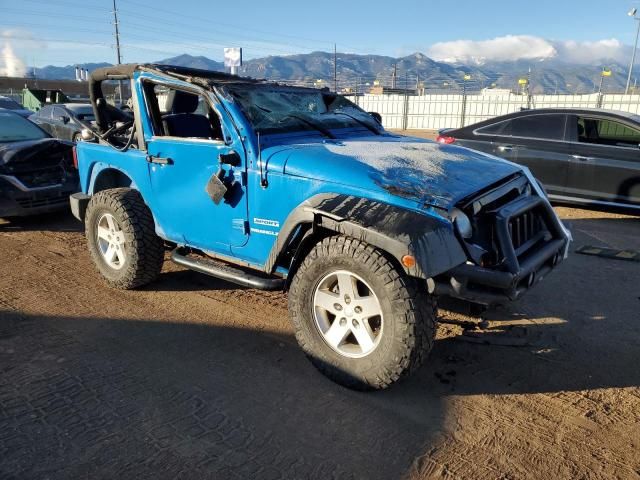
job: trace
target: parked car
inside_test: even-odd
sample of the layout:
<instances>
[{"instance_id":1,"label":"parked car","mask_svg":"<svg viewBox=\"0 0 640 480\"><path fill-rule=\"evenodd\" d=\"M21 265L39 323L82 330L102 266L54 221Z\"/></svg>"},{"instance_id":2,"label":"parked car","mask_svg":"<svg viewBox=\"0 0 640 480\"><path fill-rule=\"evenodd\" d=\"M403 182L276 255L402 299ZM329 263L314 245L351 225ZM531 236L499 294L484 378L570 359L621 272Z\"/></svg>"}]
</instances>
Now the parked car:
<instances>
[{"instance_id":1,"label":"parked car","mask_svg":"<svg viewBox=\"0 0 640 480\"><path fill-rule=\"evenodd\" d=\"M162 267L165 244L172 245L171 259L184 267L256 289L288 289L290 314L298 341L313 363L326 375L344 385L358 389L384 388L417 368L433 344L436 326L436 296L449 295L484 304L502 303L519 297L565 259L570 238L535 179L522 167L471 150L389 133L370 115L345 98L329 91L280 85L215 72L162 65L120 65L93 71L89 84L100 142L76 144L82 192L71 196L71 211L84 222L88 247L97 268L110 286L123 289L137 288L156 279ZM123 121L123 113L106 103L101 82L115 78L132 82L134 120Z\"/></svg>"},{"instance_id":2,"label":"parked car","mask_svg":"<svg viewBox=\"0 0 640 480\"><path fill-rule=\"evenodd\" d=\"M438 142L458 145L493 154L528 167L543 184L552 200L578 204L622 207L640 212L640 116L622 112L597 109L537 109L523 111L494 118L462 128L443 130L438 138Z\"/></svg>"},{"instance_id":3,"label":"parked car","mask_svg":"<svg viewBox=\"0 0 640 480\"><path fill-rule=\"evenodd\" d=\"M69 196L79 190L78 174L73 161L73 144L55 139L30 121L8 110L0 110L0 217L15 217L67 209Z\"/></svg>"},{"instance_id":4,"label":"parked car","mask_svg":"<svg viewBox=\"0 0 640 480\"><path fill-rule=\"evenodd\" d=\"M25 109L22 105L11 98L6 96L0 96L0 110L3 109L10 110L17 114L26 118L33 114L32 110Z\"/></svg>"},{"instance_id":5,"label":"parked car","mask_svg":"<svg viewBox=\"0 0 640 480\"><path fill-rule=\"evenodd\" d=\"M46 105L40 110L29 117L30 120L37 124L45 130L51 135L57 138L77 142L81 140L81 133L83 129L90 128L95 120L91 104L68 103L66 104L58 104Z\"/></svg>"}]
</instances>

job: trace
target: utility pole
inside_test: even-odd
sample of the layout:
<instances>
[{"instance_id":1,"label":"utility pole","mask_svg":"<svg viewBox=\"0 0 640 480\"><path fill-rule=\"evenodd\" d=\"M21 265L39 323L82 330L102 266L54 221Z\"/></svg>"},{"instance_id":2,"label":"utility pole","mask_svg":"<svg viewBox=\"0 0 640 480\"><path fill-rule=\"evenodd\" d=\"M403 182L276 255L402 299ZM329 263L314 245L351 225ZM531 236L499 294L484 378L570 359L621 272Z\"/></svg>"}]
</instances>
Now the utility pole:
<instances>
[{"instance_id":1,"label":"utility pole","mask_svg":"<svg viewBox=\"0 0 640 480\"><path fill-rule=\"evenodd\" d=\"M335 42L334 45L334 92L337 93L337 46Z\"/></svg>"},{"instance_id":2,"label":"utility pole","mask_svg":"<svg viewBox=\"0 0 640 480\"><path fill-rule=\"evenodd\" d=\"M635 41L630 64L629 69L625 92L625 94L629 94L630 85L631 81L632 74L635 61L637 47L640 34L640 19L636 15L638 9L634 8L629 11L628 15L634 19L638 23L636 33Z\"/></svg>"},{"instance_id":3,"label":"utility pole","mask_svg":"<svg viewBox=\"0 0 640 480\"><path fill-rule=\"evenodd\" d=\"M113 8L114 20L115 34L116 46L117 60L117 64L120 65L121 63L120 39L119 28L119 24L118 20L117 11L116 0L113 0ZM122 83L119 79L118 84L120 107L122 104Z\"/></svg>"},{"instance_id":4,"label":"utility pole","mask_svg":"<svg viewBox=\"0 0 640 480\"><path fill-rule=\"evenodd\" d=\"M396 88L397 69L397 64L394 64L393 67L394 69L392 75L392 84L391 88L394 89Z\"/></svg>"}]
</instances>

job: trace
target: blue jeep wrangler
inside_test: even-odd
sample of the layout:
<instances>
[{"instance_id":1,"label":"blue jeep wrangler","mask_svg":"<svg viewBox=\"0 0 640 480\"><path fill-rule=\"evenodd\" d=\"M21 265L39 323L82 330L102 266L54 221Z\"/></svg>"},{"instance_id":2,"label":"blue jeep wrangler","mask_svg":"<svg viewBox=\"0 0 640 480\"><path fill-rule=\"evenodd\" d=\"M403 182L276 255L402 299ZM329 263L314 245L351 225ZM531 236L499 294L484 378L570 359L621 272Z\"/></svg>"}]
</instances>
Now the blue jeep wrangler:
<instances>
[{"instance_id":1,"label":"blue jeep wrangler","mask_svg":"<svg viewBox=\"0 0 640 480\"><path fill-rule=\"evenodd\" d=\"M364 112L346 98L326 90L294 87L214 72L163 65L147 64L109 67L93 71L89 87L97 125L94 141L79 142L77 152L82 192L71 197L73 214L85 223L88 246L98 270L113 288L132 289L153 281L160 273L167 247L174 263L254 289L288 289L289 307L296 338L315 366L336 382L357 389L383 389L419 366L433 345L436 323L436 297L447 295L486 305L517 299L565 258L570 238L535 179L523 167L471 150L385 132L377 115ZM118 81L130 87L132 115L108 105L102 86Z\"/></svg>"}]
</instances>

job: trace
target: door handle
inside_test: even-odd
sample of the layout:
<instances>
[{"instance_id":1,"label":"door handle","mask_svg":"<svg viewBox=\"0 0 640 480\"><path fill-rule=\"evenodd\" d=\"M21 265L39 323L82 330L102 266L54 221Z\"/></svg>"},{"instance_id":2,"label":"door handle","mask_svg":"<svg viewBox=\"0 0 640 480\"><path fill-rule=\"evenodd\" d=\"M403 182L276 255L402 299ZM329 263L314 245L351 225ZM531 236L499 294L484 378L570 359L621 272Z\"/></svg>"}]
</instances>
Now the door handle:
<instances>
[{"instance_id":1,"label":"door handle","mask_svg":"<svg viewBox=\"0 0 640 480\"><path fill-rule=\"evenodd\" d=\"M498 150L502 152L509 152L513 150L513 146L509 145L500 145L499 147L498 145Z\"/></svg>"},{"instance_id":2,"label":"door handle","mask_svg":"<svg viewBox=\"0 0 640 480\"><path fill-rule=\"evenodd\" d=\"M572 159L573 158L577 160L583 161L587 161L591 160L591 157L584 156L578 155L572 155Z\"/></svg>"},{"instance_id":3,"label":"door handle","mask_svg":"<svg viewBox=\"0 0 640 480\"><path fill-rule=\"evenodd\" d=\"M162 157L158 157L151 155L147 155L146 160L150 163L165 165L172 165L174 161L170 158Z\"/></svg>"}]
</instances>

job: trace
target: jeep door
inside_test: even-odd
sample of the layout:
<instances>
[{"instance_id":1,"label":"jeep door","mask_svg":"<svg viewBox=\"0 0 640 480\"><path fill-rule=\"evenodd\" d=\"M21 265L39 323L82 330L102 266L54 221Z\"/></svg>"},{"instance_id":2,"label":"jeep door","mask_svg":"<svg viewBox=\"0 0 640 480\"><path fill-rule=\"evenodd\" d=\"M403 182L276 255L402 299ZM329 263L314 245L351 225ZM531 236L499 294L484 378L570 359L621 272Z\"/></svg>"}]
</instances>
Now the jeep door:
<instances>
[{"instance_id":1,"label":"jeep door","mask_svg":"<svg viewBox=\"0 0 640 480\"><path fill-rule=\"evenodd\" d=\"M572 141L572 159L569 178L569 185L574 196L609 202L640 204L640 126L627 119L600 114L592 115L572 115L570 119L570 133Z\"/></svg>"},{"instance_id":2,"label":"jeep door","mask_svg":"<svg viewBox=\"0 0 640 480\"><path fill-rule=\"evenodd\" d=\"M236 146L235 151L231 139L235 137L223 125L220 111L207 94L193 87L143 80L142 84L147 105L151 132L146 132L150 180L153 192L153 212L166 237L178 242L206 250L226 252L233 246L243 246L248 238L244 151ZM216 197L214 191L219 193L226 188L225 197ZM237 163L233 165L224 162Z\"/></svg>"}]
</instances>

